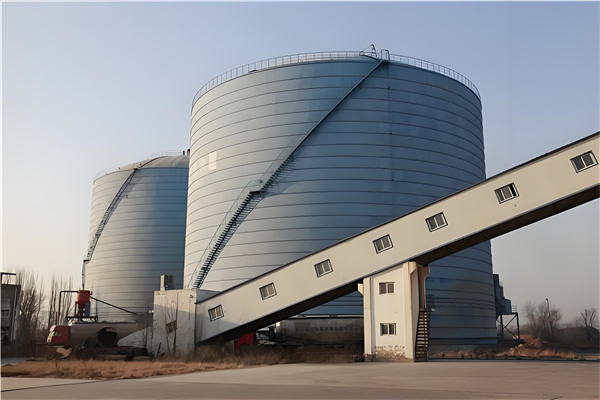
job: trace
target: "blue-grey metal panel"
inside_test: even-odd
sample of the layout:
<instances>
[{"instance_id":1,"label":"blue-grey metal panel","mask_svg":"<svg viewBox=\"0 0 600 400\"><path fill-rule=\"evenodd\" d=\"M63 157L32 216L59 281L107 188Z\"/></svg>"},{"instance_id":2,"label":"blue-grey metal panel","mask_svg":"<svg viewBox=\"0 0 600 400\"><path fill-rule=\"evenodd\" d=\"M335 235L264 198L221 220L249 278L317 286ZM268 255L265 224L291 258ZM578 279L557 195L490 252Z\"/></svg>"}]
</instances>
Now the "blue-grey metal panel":
<instances>
[{"instance_id":1,"label":"blue-grey metal panel","mask_svg":"<svg viewBox=\"0 0 600 400\"><path fill-rule=\"evenodd\" d=\"M99 239L92 257L85 269L85 287L93 292L94 297L135 312L146 312L148 306L153 304L154 291L160 289L160 275L173 275L177 287L183 286L183 273L189 156L177 156L163 157L150 162L137 171L112 213ZM90 242L96 232L98 225L108 206L123 183L134 169L132 165L99 177L94 183L90 224ZM123 313L114 308L98 303L98 316L103 319L118 319L124 317Z\"/></svg>"},{"instance_id":2,"label":"blue-grey metal panel","mask_svg":"<svg viewBox=\"0 0 600 400\"><path fill-rule=\"evenodd\" d=\"M245 219L216 261L203 284L204 289L223 290L321 249L338 241L485 179L485 163L480 100L471 90L458 81L431 71L393 62L382 64L328 115L293 154L293 160L278 178L268 194ZM192 112L190 179L186 239L185 280L186 284L222 219L245 186L260 177L292 139L306 133L377 64L377 60L366 58L290 65L254 72L226 82L205 93L194 105ZM492 339L496 337L490 245L485 243L433 263L426 290L436 298L436 312L432 316L432 338ZM353 314L362 312L362 299L356 294L312 311L317 313Z\"/></svg>"}]
</instances>

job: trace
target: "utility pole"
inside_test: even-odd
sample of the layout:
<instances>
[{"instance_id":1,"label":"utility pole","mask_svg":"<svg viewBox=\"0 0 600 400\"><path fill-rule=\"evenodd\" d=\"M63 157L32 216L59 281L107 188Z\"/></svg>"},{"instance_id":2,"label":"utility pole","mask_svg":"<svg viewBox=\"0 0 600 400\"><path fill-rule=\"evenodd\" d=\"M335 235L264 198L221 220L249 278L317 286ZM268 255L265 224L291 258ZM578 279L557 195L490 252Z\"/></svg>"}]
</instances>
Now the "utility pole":
<instances>
[{"instance_id":1,"label":"utility pole","mask_svg":"<svg viewBox=\"0 0 600 400\"><path fill-rule=\"evenodd\" d=\"M548 327L549 336L552 337L552 331L550 317L550 313L549 302L548 298L546 298L547 306L547 311L548 315L547 319Z\"/></svg>"}]
</instances>

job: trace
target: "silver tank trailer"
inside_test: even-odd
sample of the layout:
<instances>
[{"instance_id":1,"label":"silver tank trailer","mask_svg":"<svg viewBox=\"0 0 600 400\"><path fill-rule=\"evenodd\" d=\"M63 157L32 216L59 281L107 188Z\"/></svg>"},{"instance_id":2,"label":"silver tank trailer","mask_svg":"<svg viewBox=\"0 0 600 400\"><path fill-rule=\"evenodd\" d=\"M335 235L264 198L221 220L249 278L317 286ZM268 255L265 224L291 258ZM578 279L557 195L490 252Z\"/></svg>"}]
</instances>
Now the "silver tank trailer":
<instances>
[{"instance_id":1,"label":"silver tank trailer","mask_svg":"<svg viewBox=\"0 0 600 400\"><path fill-rule=\"evenodd\" d=\"M175 288L181 288L183 283L183 270L189 158L182 150L178 156L162 156L124 166L106 173L101 173L94 182L89 238L90 244L109 205L135 168L139 168L119 198L102 231L90 261L85 266L84 275L85 289L91 290L93 297L131 311L145 314L148 308L153 306L154 291L160 289L160 275L173 275ZM109 306L93 301L100 321L130 320L131 315Z\"/></svg>"},{"instance_id":2,"label":"silver tank trailer","mask_svg":"<svg viewBox=\"0 0 600 400\"><path fill-rule=\"evenodd\" d=\"M334 318L311 316L305 316L282 321L276 324L275 329L275 339L277 343L285 345L294 344L306 345L351 344L358 344L362 342L364 338L364 324L362 316L358 317L354 316L339 316Z\"/></svg>"},{"instance_id":3,"label":"silver tank trailer","mask_svg":"<svg viewBox=\"0 0 600 400\"><path fill-rule=\"evenodd\" d=\"M190 285L198 271L200 260L212 238L219 235L218 227L246 187L266 178L265 171L278 161L284 151L318 125L293 154L293 159L278 177L266 195L241 223L208 274L202 288L221 291L319 250L338 241L478 182L486 178L480 97L474 85L460 74L441 66L405 57L392 56L390 62L384 62L365 78L380 60L357 54L335 56L317 55L284 57L250 65L211 81L196 96L192 110L189 191L186 238L185 283ZM431 343L445 346L493 343L496 339L493 283L490 244L488 242L433 263L427 283L427 293L435 297L436 309L431 321ZM362 314L362 296L357 292L308 312L319 314Z\"/></svg>"}]
</instances>

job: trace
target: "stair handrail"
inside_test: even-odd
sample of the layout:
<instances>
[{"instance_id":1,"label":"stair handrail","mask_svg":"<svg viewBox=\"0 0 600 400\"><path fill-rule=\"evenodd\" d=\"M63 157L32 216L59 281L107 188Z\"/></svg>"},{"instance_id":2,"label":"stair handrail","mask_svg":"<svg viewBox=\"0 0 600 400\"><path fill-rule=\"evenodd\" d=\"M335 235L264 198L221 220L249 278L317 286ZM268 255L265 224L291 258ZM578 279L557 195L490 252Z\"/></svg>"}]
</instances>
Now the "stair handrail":
<instances>
[{"instance_id":1,"label":"stair handrail","mask_svg":"<svg viewBox=\"0 0 600 400\"><path fill-rule=\"evenodd\" d=\"M238 211L238 207L233 211L233 206L239 202L242 197L244 198L252 192L262 193L272 185L275 177L292 157L293 154L311 134L350 94L386 60L383 59L376 59L377 63L372 69L353 86L350 89L345 95L340 98L332 108L327 111L311 129L301 138L299 143L291 146L292 142L298 139L297 137L291 138L287 145L282 148L278 155L269 165L266 171L262 173L257 185L262 185L259 189L245 192L251 182L257 182L257 180L250 181L244 188L233 203L229 210L213 235L208 245L205 249L194 270L190 276L190 280L187 286L192 287L193 282L193 287L198 288L201 286L210 268L200 271L196 280L194 277L199 266L204 264L205 256L210 248L218 248L214 245L218 243L221 232L221 227L224 223L226 227L229 223L228 215L232 212ZM282 160L274 170L273 167L277 160ZM265 181L266 174L270 174L270 178ZM373 58L367 55L360 54L360 56ZM281 156L285 154L285 158Z\"/></svg>"},{"instance_id":2,"label":"stair handrail","mask_svg":"<svg viewBox=\"0 0 600 400\"><path fill-rule=\"evenodd\" d=\"M257 186L260 181L258 180L250 180L242 189L242 190L238 196L232 203L229 209L225 214L222 219L220 223L217 227L211 239L205 248L200 258L196 264L196 266L191 275L188 283L188 287L192 287L192 285L195 280L195 276L198 270L198 267L202 265L204 261L208 251L213 247L223 229L227 224L230 220L230 215L234 214L238 207L236 205L248 195L251 191L249 187Z\"/></svg>"},{"instance_id":3,"label":"stair handrail","mask_svg":"<svg viewBox=\"0 0 600 400\"><path fill-rule=\"evenodd\" d=\"M151 161L158 158L172 156L176 156L185 155L185 150L164 150L152 154L147 157L141 161L138 162L141 164L147 161ZM122 168L120 167L112 167L104 169L97 173L94 177L94 181L103 176L113 172L119 171Z\"/></svg>"},{"instance_id":4,"label":"stair handrail","mask_svg":"<svg viewBox=\"0 0 600 400\"><path fill-rule=\"evenodd\" d=\"M195 280L195 276L199 266L203 264L206 255L210 248L212 248L222 231L222 227L226 226L229 220L229 216L236 212L238 207L233 208L242 201L252 190L247 189L250 186L257 186L264 182L265 174L272 173L271 169L275 162L282 159L281 156L294 140L293 137L280 152L276 158L270 163L266 171L262 173L259 179L252 180L247 183L238 196L232 203L228 211L224 216L208 244L205 248L202 255L198 261L195 268L190 277L188 288L192 285ZM263 191L263 187L259 188L254 191ZM285 157L282 162L289 157Z\"/></svg>"},{"instance_id":5,"label":"stair handrail","mask_svg":"<svg viewBox=\"0 0 600 400\"><path fill-rule=\"evenodd\" d=\"M132 171L125 180L109 204L103 216L99 222L96 232L89 245L88 250L84 259L84 264L90 261L96 246L105 227L112 214L112 211L121 198L122 195L133 179L137 171L155 159L154 157L153 159L148 159L140 163Z\"/></svg>"},{"instance_id":6,"label":"stair handrail","mask_svg":"<svg viewBox=\"0 0 600 400\"><path fill-rule=\"evenodd\" d=\"M234 68L215 77L203 85L193 98L192 105L192 111L195 104L203 95L218 86L231 80L254 72L282 66L321 61L331 61L358 58L362 56L367 56L373 58L385 59L438 73L455 80L461 83L467 87L481 100L481 96L476 86L468 79L463 75L456 71L438 64L421 59L402 55L391 54L385 49L379 54L375 51L364 51L336 51L305 53L275 57L254 62Z\"/></svg>"}]
</instances>

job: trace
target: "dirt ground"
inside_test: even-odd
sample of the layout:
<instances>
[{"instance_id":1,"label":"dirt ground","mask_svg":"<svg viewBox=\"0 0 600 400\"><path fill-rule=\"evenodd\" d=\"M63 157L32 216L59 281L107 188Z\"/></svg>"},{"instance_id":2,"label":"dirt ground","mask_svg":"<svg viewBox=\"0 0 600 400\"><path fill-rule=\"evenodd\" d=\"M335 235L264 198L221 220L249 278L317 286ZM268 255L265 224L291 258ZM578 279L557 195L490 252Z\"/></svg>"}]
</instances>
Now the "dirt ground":
<instances>
[{"instance_id":1,"label":"dirt ground","mask_svg":"<svg viewBox=\"0 0 600 400\"><path fill-rule=\"evenodd\" d=\"M525 357L526 358L547 358L558 359L581 360L586 358L579 354L575 348L569 347L562 343L550 343L534 336L530 335L520 335L523 342L514 347L503 347L500 345L487 348L485 347L477 348L472 351L442 352L434 354L431 358L468 359L492 359L515 358Z\"/></svg>"},{"instance_id":2,"label":"dirt ground","mask_svg":"<svg viewBox=\"0 0 600 400\"><path fill-rule=\"evenodd\" d=\"M162 375L184 374L194 372L236 368L241 368L242 364L231 363L174 362L150 361L111 361L89 360L58 360L54 361L28 361L15 365L2 366L1 377L42 377L84 379L118 379L141 378Z\"/></svg>"}]
</instances>

